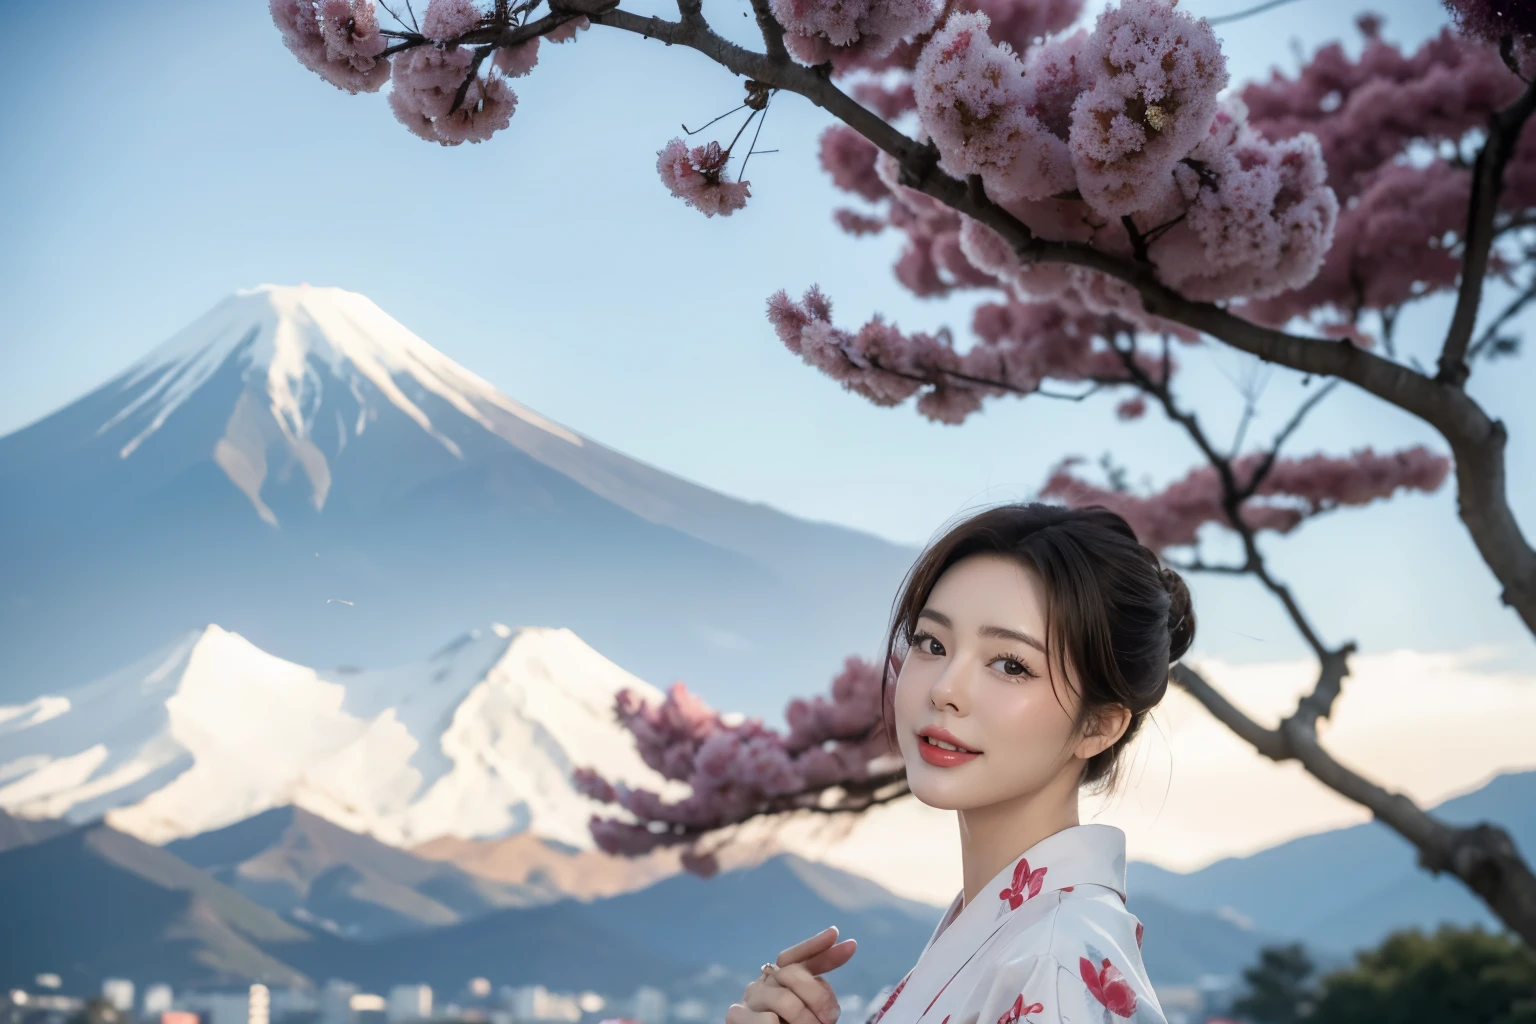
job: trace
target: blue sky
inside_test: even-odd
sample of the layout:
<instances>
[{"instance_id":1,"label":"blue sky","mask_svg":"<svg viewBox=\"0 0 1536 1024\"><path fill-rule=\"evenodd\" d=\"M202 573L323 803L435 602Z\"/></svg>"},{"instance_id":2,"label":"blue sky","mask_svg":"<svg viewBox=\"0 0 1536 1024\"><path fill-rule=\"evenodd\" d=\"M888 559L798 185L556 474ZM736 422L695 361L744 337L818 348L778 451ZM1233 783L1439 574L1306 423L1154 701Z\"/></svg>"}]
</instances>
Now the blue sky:
<instances>
[{"instance_id":1,"label":"blue sky","mask_svg":"<svg viewBox=\"0 0 1536 1024\"><path fill-rule=\"evenodd\" d=\"M1062 455L1110 452L1138 478L1166 482L1194 464L1196 452L1158 418L1127 427L1104 402L1002 401L959 428L928 424L909 408L876 409L800 363L777 343L761 315L768 294L820 282L850 325L880 310L910 329L965 322L965 306L912 299L891 278L895 239L849 240L830 224L829 210L842 203L814 162L823 113L793 95L774 99L760 145L780 152L752 159L753 201L733 218L707 220L668 195L654 173L655 152L676 134L739 103L733 79L698 55L611 32L586 32L575 46L546 47L540 68L517 84L520 102L511 127L486 144L441 149L403 131L380 96L348 97L302 69L283 48L262 2L126 5L87 0L74 6L68 45L77 56L61 65L57 45L17 46L0 71L12 116L0 178L1 434L41 417L108 378L234 289L265 282L339 285L365 293L429 342L540 412L648 462L731 494L915 544L974 505L1028 496ZM1450 492L1333 515L1267 547L1329 639L1358 638L1366 649L1500 646L1511 661L1536 666L1529 636L1497 602L1497 587L1465 535ZM1353 34L1357 2L1302 0L1221 30L1236 82L1294 65L1294 49ZM1239 661L1294 657L1301 649L1271 600L1244 581L1195 580L1205 653ZM1225 437L1241 407L1235 382L1267 380L1254 438L1265 439L1290 415L1296 382L1218 347L1189 356L1183 387ZM1340 392L1298 434L1293 451L1391 447L1435 438L1404 413ZM1511 497L1528 520L1536 494L1527 363L1477 375L1472 390L1510 426ZM1416 42L1444 22L1438 0L1391 0L1387 34ZM747 0L715 0L704 9L720 29L751 43ZM56 37L58 19L37 4L10 12L16 39ZM1406 331L1431 340L1448 314L1444 304L1416 309ZM1214 16L1248 7L1251 0L1185 0L1187 9ZM673 5L652 0L625 6L666 14Z\"/></svg>"}]
</instances>

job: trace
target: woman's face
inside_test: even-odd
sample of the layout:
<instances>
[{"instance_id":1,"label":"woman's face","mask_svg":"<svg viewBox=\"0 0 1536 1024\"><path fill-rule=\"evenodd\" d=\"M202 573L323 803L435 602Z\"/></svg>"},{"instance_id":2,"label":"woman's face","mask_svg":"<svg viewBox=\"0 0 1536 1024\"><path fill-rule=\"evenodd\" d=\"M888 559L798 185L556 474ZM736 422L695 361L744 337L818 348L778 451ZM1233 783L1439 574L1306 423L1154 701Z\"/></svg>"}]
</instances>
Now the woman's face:
<instances>
[{"instance_id":1,"label":"woman's face","mask_svg":"<svg viewBox=\"0 0 1536 1024\"><path fill-rule=\"evenodd\" d=\"M899 744L912 792L926 805L967 811L1034 794L1070 770L1075 781L1086 757L1109 744L1080 736L1073 727L1078 705L1074 687L1059 679L1053 689L1045 651L1047 595L1036 573L1013 560L991 554L970 556L949 567L937 582L921 612L916 633L896 682L895 718ZM966 749L952 752L936 744L934 739Z\"/></svg>"}]
</instances>

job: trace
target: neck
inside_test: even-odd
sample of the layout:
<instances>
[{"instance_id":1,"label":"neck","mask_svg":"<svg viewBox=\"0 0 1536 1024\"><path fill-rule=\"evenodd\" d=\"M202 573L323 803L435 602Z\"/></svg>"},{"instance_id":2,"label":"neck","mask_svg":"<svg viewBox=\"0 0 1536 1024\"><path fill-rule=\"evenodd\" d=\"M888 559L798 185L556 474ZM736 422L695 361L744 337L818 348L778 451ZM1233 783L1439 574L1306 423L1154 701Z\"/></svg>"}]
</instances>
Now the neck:
<instances>
[{"instance_id":1,"label":"neck","mask_svg":"<svg viewBox=\"0 0 1536 1024\"><path fill-rule=\"evenodd\" d=\"M1059 831L1080 824L1076 770L1062 773L1042 788L999 803L958 812L963 870L964 902L967 907L997 874L1035 844Z\"/></svg>"}]
</instances>

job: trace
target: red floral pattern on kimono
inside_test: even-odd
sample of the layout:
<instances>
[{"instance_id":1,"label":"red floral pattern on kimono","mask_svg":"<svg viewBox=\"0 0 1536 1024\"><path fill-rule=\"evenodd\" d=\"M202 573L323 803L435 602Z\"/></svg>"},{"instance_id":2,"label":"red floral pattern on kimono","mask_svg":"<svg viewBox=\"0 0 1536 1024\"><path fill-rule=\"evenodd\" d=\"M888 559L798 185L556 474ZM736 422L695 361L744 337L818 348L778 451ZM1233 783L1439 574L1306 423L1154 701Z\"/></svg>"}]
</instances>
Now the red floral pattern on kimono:
<instances>
[{"instance_id":1,"label":"red floral pattern on kimono","mask_svg":"<svg viewBox=\"0 0 1536 1024\"><path fill-rule=\"evenodd\" d=\"M1144 925L1138 920L1135 930L1135 939L1138 949L1141 949L1144 931Z\"/></svg>"},{"instance_id":2,"label":"red floral pattern on kimono","mask_svg":"<svg viewBox=\"0 0 1536 1024\"><path fill-rule=\"evenodd\" d=\"M1027 859L1020 858L1013 871L1011 886L1004 888L999 895L999 899L1007 902L1011 910L1016 910L1028 899L1040 893L1047 870L1046 866L1031 871Z\"/></svg>"},{"instance_id":3,"label":"red floral pattern on kimono","mask_svg":"<svg viewBox=\"0 0 1536 1024\"><path fill-rule=\"evenodd\" d=\"M1042 839L999 868L973 901L960 892L938 923L917 962L891 1000L882 995L869 1008L887 1004L870 1018L878 1024L1168 1024L1141 958L1137 919L1125 906L1125 841L1123 832L1106 824L1072 826Z\"/></svg>"},{"instance_id":4,"label":"red floral pattern on kimono","mask_svg":"<svg viewBox=\"0 0 1536 1024\"><path fill-rule=\"evenodd\" d=\"M1037 1002L1025 1004L1022 992L1015 1000L1011 1007L998 1019L997 1024L1016 1024L1022 1018L1031 1014L1044 1013L1044 1007L1042 1003Z\"/></svg>"},{"instance_id":5,"label":"red floral pattern on kimono","mask_svg":"<svg viewBox=\"0 0 1536 1024\"><path fill-rule=\"evenodd\" d=\"M1108 959L1104 959L1101 967L1096 968L1088 958L1080 958L1080 974L1089 991L1097 1001L1118 1016L1129 1017L1135 1013L1137 1000L1134 992L1120 971Z\"/></svg>"},{"instance_id":6,"label":"red floral pattern on kimono","mask_svg":"<svg viewBox=\"0 0 1536 1024\"><path fill-rule=\"evenodd\" d=\"M895 987L875 1015L867 1020L867 1024L877 1024L893 1006L910 977L910 972Z\"/></svg>"}]
</instances>

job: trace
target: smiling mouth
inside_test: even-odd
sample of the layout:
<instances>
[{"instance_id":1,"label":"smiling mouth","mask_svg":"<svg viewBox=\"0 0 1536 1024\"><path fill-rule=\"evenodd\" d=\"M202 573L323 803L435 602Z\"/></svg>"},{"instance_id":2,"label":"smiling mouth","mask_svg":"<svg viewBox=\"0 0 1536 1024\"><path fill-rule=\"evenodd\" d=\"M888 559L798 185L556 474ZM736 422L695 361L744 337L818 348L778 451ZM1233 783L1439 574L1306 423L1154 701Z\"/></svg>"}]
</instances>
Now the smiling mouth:
<instances>
[{"instance_id":1,"label":"smiling mouth","mask_svg":"<svg viewBox=\"0 0 1536 1024\"><path fill-rule=\"evenodd\" d=\"M981 752L968 749L947 741L925 734L919 734L918 753L926 763L939 767L952 767L967 763L980 756Z\"/></svg>"}]
</instances>

